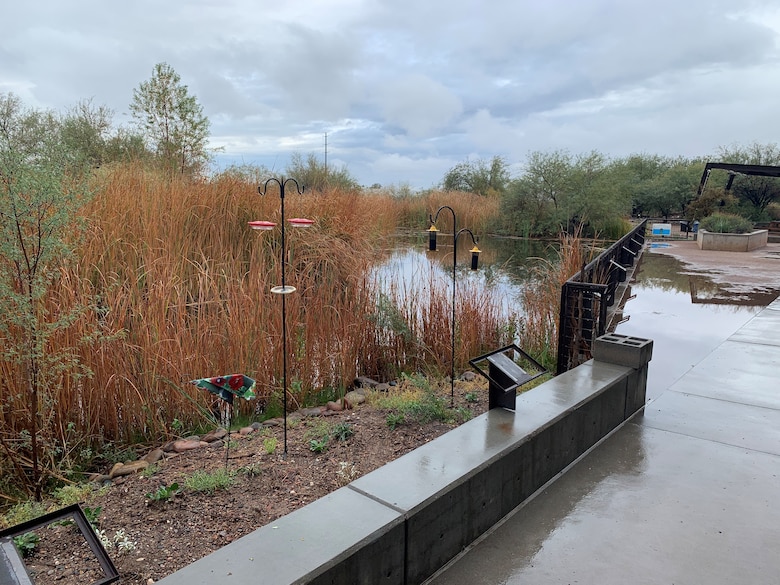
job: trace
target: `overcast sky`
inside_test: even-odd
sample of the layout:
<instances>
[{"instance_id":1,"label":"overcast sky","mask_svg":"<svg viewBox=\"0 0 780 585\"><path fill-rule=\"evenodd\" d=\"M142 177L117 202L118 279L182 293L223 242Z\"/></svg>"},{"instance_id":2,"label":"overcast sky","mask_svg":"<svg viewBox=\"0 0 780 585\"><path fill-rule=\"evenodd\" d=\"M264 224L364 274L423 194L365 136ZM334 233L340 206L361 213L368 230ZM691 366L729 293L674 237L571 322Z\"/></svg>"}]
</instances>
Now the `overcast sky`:
<instances>
[{"instance_id":1,"label":"overcast sky","mask_svg":"<svg viewBox=\"0 0 780 585\"><path fill-rule=\"evenodd\" d=\"M326 132L329 165L344 165L359 182L432 187L458 162L502 155L518 172L529 151L565 149L574 154L595 150L616 158L635 153L694 156L714 155L722 145L778 142L780 89L780 2L774 0L402 0L131 0L121 3L102 0L3 0L0 45L0 93L14 92L30 107L64 110L85 98L114 110L116 125L128 124L133 89L151 77L155 63L166 62L178 72L211 121L211 146L220 148L219 165L234 162L263 165L282 172L292 151L324 157Z\"/></svg>"}]
</instances>

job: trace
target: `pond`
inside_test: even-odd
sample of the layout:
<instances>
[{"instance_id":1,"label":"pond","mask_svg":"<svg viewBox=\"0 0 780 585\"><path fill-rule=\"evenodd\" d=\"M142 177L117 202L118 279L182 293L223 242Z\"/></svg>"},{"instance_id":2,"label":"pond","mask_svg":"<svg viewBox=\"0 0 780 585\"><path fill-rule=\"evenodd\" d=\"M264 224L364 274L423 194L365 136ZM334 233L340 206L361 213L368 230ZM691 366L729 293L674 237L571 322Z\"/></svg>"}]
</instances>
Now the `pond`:
<instances>
[{"instance_id":1,"label":"pond","mask_svg":"<svg viewBox=\"0 0 780 585\"><path fill-rule=\"evenodd\" d=\"M511 311L522 312L522 304L519 297L529 277L529 269L541 259L552 259L556 254L557 242L512 238L484 236L479 239L479 266L475 272L470 269L472 241L466 233L458 237L457 264L455 271L456 289L468 283L491 287L497 300L501 302L507 313ZM437 283L451 292L453 269L453 256L452 235L439 234L436 252L428 252L428 235L424 233L399 235L391 240L384 260L377 265L375 272L383 292L388 292L392 289L402 299L414 295L425 295L430 280L428 275L432 269Z\"/></svg>"}]
</instances>

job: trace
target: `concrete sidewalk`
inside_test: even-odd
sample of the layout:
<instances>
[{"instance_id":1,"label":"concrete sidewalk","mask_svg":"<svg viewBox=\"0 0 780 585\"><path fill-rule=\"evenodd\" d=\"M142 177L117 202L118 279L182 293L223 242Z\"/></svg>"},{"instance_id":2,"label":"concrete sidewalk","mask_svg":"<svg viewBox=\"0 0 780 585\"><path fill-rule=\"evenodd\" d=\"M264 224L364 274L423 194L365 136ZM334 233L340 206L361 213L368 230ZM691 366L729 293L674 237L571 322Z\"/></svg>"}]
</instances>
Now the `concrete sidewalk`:
<instances>
[{"instance_id":1,"label":"concrete sidewalk","mask_svg":"<svg viewBox=\"0 0 780 585\"><path fill-rule=\"evenodd\" d=\"M432 585L549 583L648 584L687 584L780 583L780 475L780 298L767 307L629 421L474 544L467 551L427 582Z\"/></svg>"}]
</instances>

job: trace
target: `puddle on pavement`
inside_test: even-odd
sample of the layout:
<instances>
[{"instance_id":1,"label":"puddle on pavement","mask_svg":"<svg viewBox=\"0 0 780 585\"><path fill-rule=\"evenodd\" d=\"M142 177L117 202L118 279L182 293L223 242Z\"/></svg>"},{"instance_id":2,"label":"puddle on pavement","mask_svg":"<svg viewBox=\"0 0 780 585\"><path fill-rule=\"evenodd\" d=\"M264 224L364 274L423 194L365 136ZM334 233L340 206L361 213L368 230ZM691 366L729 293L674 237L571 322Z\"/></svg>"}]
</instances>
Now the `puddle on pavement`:
<instances>
[{"instance_id":1,"label":"puddle on pavement","mask_svg":"<svg viewBox=\"0 0 780 585\"><path fill-rule=\"evenodd\" d=\"M715 283L703 273L693 273L689 267L673 257L645 251L635 272L630 291L631 296L623 311L623 321L616 328L616 333L652 339L654 343L652 360L648 372L648 399L655 398L747 322L780 294L780 290L764 288L749 290L742 288L732 289L726 284Z\"/></svg>"}]
</instances>

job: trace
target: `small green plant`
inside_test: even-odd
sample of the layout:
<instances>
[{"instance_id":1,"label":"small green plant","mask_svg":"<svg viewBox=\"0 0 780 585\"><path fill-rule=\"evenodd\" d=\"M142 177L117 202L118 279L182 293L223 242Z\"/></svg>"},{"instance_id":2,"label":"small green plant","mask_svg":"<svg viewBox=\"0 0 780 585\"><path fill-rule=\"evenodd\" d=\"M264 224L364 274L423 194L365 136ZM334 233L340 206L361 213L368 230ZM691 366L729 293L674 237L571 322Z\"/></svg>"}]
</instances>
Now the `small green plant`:
<instances>
[{"instance_id":1,"label":"small green plant","mask_svg":"<svg viewBox=\"0 0 780 585\"><path fill-rule=\"evenodd\" d=\"M180 434L182 433L184 429L184 425L182 421L175 417L171 423L171 428L175 433Z\"/></svg>"},{"instance_id":2,"label":"small green plant","mask_svg":"<svg viewBox=\"0 0 780 585\"><path fill-rule=\"evenodd\" d=\"M170 499L180 492L179 484L174 482L168 486L162 486L155 491L146 494L147 499L154 502L163 502Z\"/></svg>"},{"instance_id":3,"label":"small green plant","mask_svg":"<svg viewBox=\"0 0 780 585\"><path fill-rule=\"evenodd\" d=\"M275 452L278 444L277 438L273 437L266 437L263 441L263 447L267 454L271 455Z\"/></svg>"},{"instance_id":4,"label":"small green plant","mask_svg":"<svg viewBox=\"0 0 780 585\"><path fill-rule=\"evenodd\" d=\"M16 525L36 518L41 516L47 512L46 508L42 503L31 500L16 505L6 512L2 519L2 524L7 527Z\"/></svg>"},{"instance_id":5,"label":"small green plant","mask_svg":"<svg viewBox=\"0 0 780 585\"><path fill-rule=\"evenodd\" d=\"M255 477L259 476L262 472L262 468L260 463L253 463L242 467L238 469L238 472L248 477Z\"/></svg>"},{"instance_id":6,"label":"small green plant","mask_svg":"<svg viewBox=\"0 0 780 585\"><path fill-rule=\"evenodd\" d=\"M469 392L465 394L465 400L470 403L474 403L478 401L478 396L476 392Z\"/></svg>"},{"instance_id":7,"label":"small green plant","mask_svg":"<svg viewBox=\"0 0 780 585\"><path fill-rule=\"evenodd\" d=\"M469 409L463 406L459 406L455 408L454 413L461 422L465 422L473 418L473 412Z\"/></svg>"},{"instance_id":8,"label":"small green plant","mask_svg":"<svg viewBox=\"0 0 780 585\"><path fill-rule=\"evenodd\" d=\"M354 435L355 431L353 425L349 423L340 423L335 426L331 432L331 436L341 441L345 441L349 438Z\"/></svg>"},{"instance_id":9,"label":"small green plant","mask_svg":"<svg viewBox=\"0 0 780 585\"><path fill-rule=\"evenodd\" d=\"M86 500L89 495L91 495L92 489L91 484L84 484L80 485L65 485L56 490L53 495L57 502L63 506L68 506Z\"/></svg>"},{"instance_id":10,"label":"small green plant","mask_svg":"<svg viewBox=\"0 0 780 585\"><path fill-rule=\"evenodd\" d=\"M184 483L185 488L197 492L202 492L211 494L218 490L225 490L232 486L234 481L234 474L226 469L222 468L209 473L202 471L197 471L191 476L186 479Z\"/></svg>"},{"instance_id":11,"label":"small green plant","mask_svg":"<svg viewBox=\"0 0 780 585\"><path fill-rule=\"evenodd\" d=\"M21 535L14 537L13 541L17 549L23 558L27 558L33 555L36 547L40 541L40 537L34 532L28 532Z\"/></svg>"},{"instance_id":12,"label":"small green plant","mask_svg":"<svg viewBox=\"0 0 780 585\"><path fill-rule=\"evenodd\" d=\"M100 515L102 511L102 507L88 507L84 506L83 509L84 514L87 520L93 527L98 525Z\"/></svg>"},{"instance_id":13,"label":"small green plant","mask_svg":"<svg viewBox=\"0 0 780 585\"><path fill-rule=\"evenodd\" d=\"M309 447L311 451L316 453L320 453L324 452L327 448L327 444L328 442L326 437L322 439L311 439L309 442Z\"/></svg>"},{"instance_id":14,"label":"small green plant","mask_svg":"<svg viewBox=\"0 0 780 585\"><path fill-rule=\"evenodd\" d=\"M392 412L387 414L386 421L388 426L391 430L395 430L395 428L404 423L405 419L403 413L396 412Z\"/></svg>"},{"instance_id":15,"label":"small green plant","mask_svg":"<svg viewBox=\"0 0 780 585\"><path fill-rule=\"evenodd\" d=\"M155 464L152 464L141 470L140 475L145 478L148 479L155 475L159 471L159 467Z\"/></svg>"}]
</instances>

